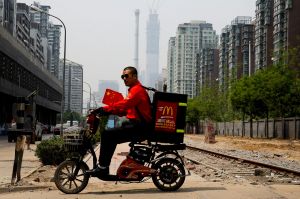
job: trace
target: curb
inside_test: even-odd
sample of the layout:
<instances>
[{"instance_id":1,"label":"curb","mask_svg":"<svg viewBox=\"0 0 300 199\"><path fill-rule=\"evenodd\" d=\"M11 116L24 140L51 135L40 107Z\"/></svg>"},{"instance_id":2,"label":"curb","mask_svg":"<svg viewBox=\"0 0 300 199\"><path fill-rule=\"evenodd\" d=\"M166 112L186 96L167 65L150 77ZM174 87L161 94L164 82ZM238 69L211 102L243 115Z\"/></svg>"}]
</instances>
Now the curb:
<instances>
[{"instance_id":1,"label":"curb","mask_svg":"<svg viewBox=\"0 0 300 199\"><path fill-rule=\"evenodd\" d=\"M10 193L15 192L25 191L32 190L42 189L49 188L48 186L19 186L9 185L6 187L0 187L0 194Z\"/></svg>"},{"instance_id":2,"label":"curb","mask_svg":"<svg viewBox=\"0 0 300 199\"><path fill-rule=\"evenodd\" d=\"M43 167L42 163L41 165L37 166L39 167L34 168L31 170L27 172L22 176L21 177L20 181L25 178L26 178L31 175L39 169ZM17 186L15 185L11 185L11 183L2 183L4 184L0 184L0 190L2 187ZM1 190L0 192L1 194Z\"/></svg>"},{"instance_id":3,"label":"curb","mask_svg":"<svg viewBox=\"0 0 300 199\"><path fill-rule=\"evenodd\" d=\"M4 184L0 184L0 194L3 193L8 193L13 192L31 190L36 189L40 189L49 188L46 186L42 186L34 185L30 186L26 185L19 185L17 184L11 185L11 183L2 183ZM43 164L40 164L38 167L34 168L31 170L25 173L21 178L19 182L23 180L23 179L28 177L44 166ZM92 155L89 153L84 159L85 162L89 161L90 158L92 158ZM100 148L100 144L98 143L94 149L97 156L97 152Z\"/></svg>"},{"instance_id":4,"label":"curb","mask_svg":"<svg viewBox=\"0 0 300 199\"><path fill-rule=\"evenodd\" d=\"M43 167L44 166L42 163L41 165L33 169L26 174L22 177L21 176L21 180L24 178L26 178L35 172L39 169Z\"/></svg>"}]
</instances>

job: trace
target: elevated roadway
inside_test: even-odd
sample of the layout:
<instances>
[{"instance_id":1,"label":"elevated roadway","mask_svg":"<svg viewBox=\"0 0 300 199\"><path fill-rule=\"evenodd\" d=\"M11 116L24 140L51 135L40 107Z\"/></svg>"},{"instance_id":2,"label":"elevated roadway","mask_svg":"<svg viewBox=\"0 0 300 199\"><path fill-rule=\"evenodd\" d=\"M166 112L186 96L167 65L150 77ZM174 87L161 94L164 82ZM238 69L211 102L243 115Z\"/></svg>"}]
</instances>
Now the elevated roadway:
<instances>
[{"instance_id":1,"label":"elevated roadway","mask_svg":"<svg viewBox=\"0 0 300 199\"><path fill-rule=\"evenodd\" d=\"M62 83L45 68L29 51L30 50L17 41L18 40L9 33L0 25L0 100L0 125L11 118L14 113L14 105L17 97L24 97L38 89L38 93L36 97L36 119L43 123L50 124L55 124L56 118L56 114L60 112L60 104L62 93Z\"/></svg>"}]
</instances>

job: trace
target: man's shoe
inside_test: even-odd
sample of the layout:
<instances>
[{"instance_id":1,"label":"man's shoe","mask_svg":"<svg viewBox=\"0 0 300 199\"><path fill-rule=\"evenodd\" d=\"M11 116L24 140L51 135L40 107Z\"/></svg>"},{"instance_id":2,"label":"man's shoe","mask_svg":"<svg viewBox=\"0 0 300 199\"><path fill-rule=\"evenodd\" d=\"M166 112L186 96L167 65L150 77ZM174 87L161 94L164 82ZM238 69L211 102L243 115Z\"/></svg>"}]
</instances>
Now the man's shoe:
<instances>
[{"instance_id":1,"label":"man's shoe","mask_svg":"<svg viewBox=\"0 0 300 199\"><path fill-rule=\"evenodd\" d=\"M101 169L98 165L95 169L89 170L85 172L93 177L104 177L109 175L109 167L102 168Z\"/></svg>"}]
</instances>

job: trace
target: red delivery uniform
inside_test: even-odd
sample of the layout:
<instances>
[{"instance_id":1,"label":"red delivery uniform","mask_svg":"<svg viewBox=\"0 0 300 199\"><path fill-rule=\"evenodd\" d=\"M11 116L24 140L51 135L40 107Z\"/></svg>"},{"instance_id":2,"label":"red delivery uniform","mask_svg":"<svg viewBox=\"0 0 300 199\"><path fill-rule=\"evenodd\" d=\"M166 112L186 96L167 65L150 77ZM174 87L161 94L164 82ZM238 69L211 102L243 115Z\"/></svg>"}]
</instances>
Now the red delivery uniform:
<instances>
[{"instance_id":1,"label":"red delivery uniform","mask_svg":"<svg viewBox=\"0 0 300 199\"><path fill-rule=\"evenodd\" d=\"M151 107L150 100L148 94L141 84L137 78L137 70L133 67L125 67L121 76L125 84L125 85L129 87L128 94L124 100L119 94L111 92L112 90L106 93L103 99L103 103L108 105L97 109L92 112L97 113L101 115L107 115L111 114L121 116L126 116L127 120L123 122L121 126L108 129L101 133L101 140L99 162L99 166L92 170L88 171L95 175L99 175L104 176L109 174L109 168L113 154L117 145L121 143L133 141L142 141L146 139L149 135L149 129L151 129L150 125L152 120L151 111Z\"/></svg>"}]
</instances>

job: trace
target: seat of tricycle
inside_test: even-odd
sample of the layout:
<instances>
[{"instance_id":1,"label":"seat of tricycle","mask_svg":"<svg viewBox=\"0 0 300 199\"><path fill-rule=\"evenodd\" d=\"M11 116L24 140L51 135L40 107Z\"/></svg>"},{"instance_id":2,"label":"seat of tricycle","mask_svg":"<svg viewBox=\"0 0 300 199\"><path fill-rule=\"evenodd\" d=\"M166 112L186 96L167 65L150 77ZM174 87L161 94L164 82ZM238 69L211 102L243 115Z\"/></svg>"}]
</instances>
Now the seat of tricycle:
<instances>
[{"instance_id":1,"label":"seat of tricycle","mask_svg":"<svg viewBox=\"0 0 300 199\"><path fill-rule=\"evenodd\" d=\"M137 140L130 142L129 145L131 147L139 145L144 145L155 148L155 150L160 151L164 151L181 150L185 150L186 148L186 144L184 143L163 143L153 142L155 143L146 140L142 141L135 141Z\"/></svg>"},{"instance_id":2,"label":"seat of tricycle","mask_svg":"<svg viewBox=\"0 0 300 199\"><path fill-rule=\"evenodd\" d=\"M164 151L179 150L185 150L186 148L186 144L182 143L170 144L161 144L158 143L154 144L157 150L160 151Z\"/></svg>"}]
</instances>

